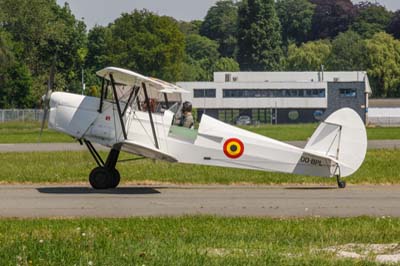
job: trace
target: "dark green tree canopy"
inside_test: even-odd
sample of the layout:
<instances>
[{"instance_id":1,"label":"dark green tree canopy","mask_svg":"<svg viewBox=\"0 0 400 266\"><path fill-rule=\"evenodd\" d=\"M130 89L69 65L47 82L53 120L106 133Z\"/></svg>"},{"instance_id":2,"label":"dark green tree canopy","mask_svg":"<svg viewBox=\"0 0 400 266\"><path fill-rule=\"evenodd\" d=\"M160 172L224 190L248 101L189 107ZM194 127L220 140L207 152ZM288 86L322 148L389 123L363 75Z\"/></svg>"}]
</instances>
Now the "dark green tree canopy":
<instances>
[{"instance_id":1,"label":"dark green tree canopy","mask_svg":"<svg viewBox=\"0 0 400 266\"><path fill-rule=\"evenodd\" d=\"M239 50L238 55L238 61L243 71L255 71L276 70L280 69L282 56L283 55L281 47L282 42L281 33L281 26L275 8L275 4L274 0L244 0L240 6L239 11L239 20L238 43Z\"/></svg>"},{"instance_id":2,"label":"dark green tree canopy","mask_svg":"<svg viewBox=\"0 0 400 266\"><path fill-rule=\"evenodd\" d=\"M315 13L314 13L312 25L312 38L315 40L319 39L332 38L336 36L341 32L347 31L354 19L355 14L355 10L351 0L309 0L316 5Z\"/></svg>"},{"instance_id":3,"label":"dark green tree canopy","mask_svg":"<svg viewBox=\"0 0 400 266\"><path fill-rule=\"evenodd\" d=\"M385 7L377 3L361 2L355 6L356 10L356 15L355 20L351 28L354 31L366 38L370 38L376 33L383 31L387 28L392 18L392 12L388 11Z\"/></svg>"},{"instance_id":4,"label":"dark green tree canopy","mask_svg":"<svg viewBox=\"0 0 400 266\"><path fill-rule=\"evenodd\" d=\"M290 43L288 42L293 41L297 44L300 44L309 40L311 32L312 24L312 19L314 15L315 6L307 0L278 0L276 4L277 10L280 20L282 27L282 37L285 44Z\"/></svg>"},{"instance_id":5,"label":"dark green tree canopy","mask_svg":"<svg viewBox=\"0 0 400 266\"><path fill-rule=\"evenodd\" d=\"M223 0L218 2L210 8L200 29L200 34L218 42L219 46L219 51L222 56L229 57L234 57L237 43L237 38L236 38L238 27L237 23L238 17L238 9L237 5L231 0Z\"/></svg>"},{"instance_id":6,"label":"dark green tree canopy","mask_svg":"<svg viewBox=\"0 0 400 266\"><path fill-rule=\"evenodd\" d=\"M169 17L163 16L159 16L145 10L141 11L136 10L129 14L124 14L113 23L109 27L111 31L111 37L107 46L108 58L109 62L117 66L135 70L146 75L158 77L165 80L172 81L180 80L182 63L183 63L185 42L183 33L179 29L178 22Z\"/></svg>"},{"instance_id":7,"label":"dark green tree canopy","mask_svg":"<svg viewBox=\"0 0 400 266\"><path fill-rule=\"evenodd\" d=\"M392 19L390 23L387 28L388 33L392 34L395 38L400 39L400 10L397 10L392 17Z\"/></svg>"}]
</instances>

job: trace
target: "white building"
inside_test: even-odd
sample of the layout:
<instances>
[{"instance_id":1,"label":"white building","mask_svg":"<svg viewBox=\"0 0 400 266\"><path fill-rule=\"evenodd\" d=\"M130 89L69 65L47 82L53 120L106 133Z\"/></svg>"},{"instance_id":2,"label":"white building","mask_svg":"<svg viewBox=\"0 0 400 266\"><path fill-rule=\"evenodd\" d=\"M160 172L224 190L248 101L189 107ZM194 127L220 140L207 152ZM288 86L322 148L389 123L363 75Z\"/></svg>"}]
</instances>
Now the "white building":
<instances>
[{"instance_id":1,"label":"white building","mask_svg":"<svg viewBox=\"0 0 400 266\"><path fill-rule=\"evenodd\" d=\"M315 122L336 110L342 107L349 107L355 109L365 121L368 104L368 95L372 93L366 72L216 72L214 76L214 82L178 82L178 85L191 92L184 96L184 100L191 101L201 117L205 113L221 120L232 123L240 116L249 116L254 121L265 123L284 123Z\"/></svg>"}]
</instances>

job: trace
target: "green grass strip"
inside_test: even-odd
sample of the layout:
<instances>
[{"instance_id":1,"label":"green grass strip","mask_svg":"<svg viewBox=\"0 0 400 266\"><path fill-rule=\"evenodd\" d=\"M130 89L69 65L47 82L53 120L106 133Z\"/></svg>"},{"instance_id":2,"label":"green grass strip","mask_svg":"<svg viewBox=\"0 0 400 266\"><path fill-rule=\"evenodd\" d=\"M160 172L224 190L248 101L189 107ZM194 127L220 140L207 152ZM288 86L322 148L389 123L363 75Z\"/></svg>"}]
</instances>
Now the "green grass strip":
<instances>
[{"instance_id":1,"label":"green grass strip","mask_svg":"<svg viewBox=\"0 0 400 266\"><path fill-rule=\"evenodd\" d=\"M323 249L352 243L359 244L383 244L398 243L400 236L400 220L388 218L301 219L227 218L199 217L165 218L104 219L53 220L0 220L0 265L105 265L109 266L138 265L325 265L380 265L374 262L376 255L370 254L365 258L358 260L340 258L334 253ZM392 250L384 252L396 252Z\"/></svg>"},{"instance_id":2,"label":"green grass strip","mask_svg":"<svg viewBox=\"0 0 400 266\"><path fill-rule=\"evenodd\" d=\"M122 177L122 182L147 183L203 184L236 184L240 183L257 184L285 184L289 183L304 184L335 184L336 180L276 173L202 166L178 164L169 163L145 159L122 163L117 165ZM0 164L3 168L0 172L0 182L5 183L56 183L87 182L88 175L95 165L90 153L82 151L83 152L45 152L23 153L10 153L0 154ZM400 150L372 150L367 153L366 159L360 170L347 180L351 184L400 184ZM127 154L122 154L121 159L138 158ZM102 153L103 157L107 154Z\"/></svg>"}]
</instances>

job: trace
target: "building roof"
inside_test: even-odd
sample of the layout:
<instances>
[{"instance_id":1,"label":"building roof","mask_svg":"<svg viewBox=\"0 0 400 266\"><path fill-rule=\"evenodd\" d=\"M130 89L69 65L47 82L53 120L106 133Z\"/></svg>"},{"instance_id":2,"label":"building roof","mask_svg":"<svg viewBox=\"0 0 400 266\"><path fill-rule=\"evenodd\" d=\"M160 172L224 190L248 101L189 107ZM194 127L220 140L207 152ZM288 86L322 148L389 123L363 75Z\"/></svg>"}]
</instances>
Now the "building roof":
<instances>
[{"instance_id":1,"label":"building roof","mask_svg":"<svg viewBox=\"0 0 400 266\"><path fill-rule=\"evenodd\" d=\"M365 82L366 88L366 93L372 94L372 89L371 89L368 77L367 72L363 71L343 72L318 72L214 72L214 82L221 83L229 82L246 83L250 83L271 82L275 83L286 82L284 83L293 82L297 83L328 82Z\"/></svg>"}]
</instances>

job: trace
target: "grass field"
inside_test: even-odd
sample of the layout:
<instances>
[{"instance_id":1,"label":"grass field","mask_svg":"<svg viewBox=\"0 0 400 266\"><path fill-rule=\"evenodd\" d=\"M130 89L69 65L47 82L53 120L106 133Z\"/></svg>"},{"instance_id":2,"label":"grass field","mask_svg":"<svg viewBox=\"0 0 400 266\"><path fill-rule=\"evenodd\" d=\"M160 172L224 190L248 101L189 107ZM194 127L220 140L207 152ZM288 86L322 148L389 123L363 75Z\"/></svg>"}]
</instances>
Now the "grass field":
<instances>
[{"instance_id":1,"label":"grass field","mask_svg":"<svg viewBox=\"0 0 400 266\"><path fill-rule=\"evenodd\" d=\"M136 265L325 265L382 265L375 262L377 254L371 251L362 258L357 260L340 257L337 251L328 251L327 249L352 243L359 244L384 244L399 243L400 235L400 220L388 218L299 219L227 218L203 217L184 217L178 218L93 219L70 220L0 220L0 265L105 265L109 266ZM390 255L400 248L392 247L378 253ZM357 252L361 253L363 248L357 248Z\"/></svg>"},{"instance_id":2,"label":"grass field","mask_svg":"<svg viewBox=\"0 0 400 266\"><path fill-rule=\"evenodd\" d=\"M298 125L267 125L244 127L244 129L282 141L303 141L311 137L318 125L316 124L300 124ZM0 124L0 143L36 143L38 140L40 129L40 123L34 122L13 122L11 123L6 123ZM400 127L398 128L367 128L368 138L371 140L400 139ZM45 143L64 142L70 142L74 141L71 137L52 131L46 129L43 134L41 142Z\"/></svg>"},{"instance_id":3,"label":"grass field","mask_svg":"<svg viewBox=\"0 0 400 266\"><path fill-rule=\"evenodd\" d=\"M7 123L0 123L0 143L6 144L9 143L36 143L39 141L40 127L41 127L40 123L34 122L9 122ZM44 143L69 142L75 141L69 136L45 129L41 138L41 142Z\"/></svg>"},{"instance_id":4,"label":"grass field","mask_svg":"<svg viewBox=\"0 0 400 266\"><path fill-rule=\"evenodd\" d=\"M335 184L336 180L291 175L285 174L201 166L173 164L145 159L117 164L117 168L121 171L122 182L126 182L138 184L165 183L188 184L285 184L291 183L300 184ZM10 153L0 154L0 164L3 168L0 172L0 182L5 183L58 183L87 182L88 175L95 165L89 152L58 152L40 153ZM358 172L348 180L349 184L400 184L400 150L370 150L367 155L366 161ZM124 153L121 159L138 158Z\"/></svg>"}]
</instances>

